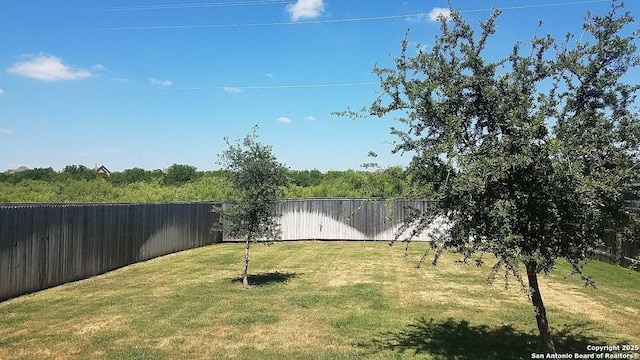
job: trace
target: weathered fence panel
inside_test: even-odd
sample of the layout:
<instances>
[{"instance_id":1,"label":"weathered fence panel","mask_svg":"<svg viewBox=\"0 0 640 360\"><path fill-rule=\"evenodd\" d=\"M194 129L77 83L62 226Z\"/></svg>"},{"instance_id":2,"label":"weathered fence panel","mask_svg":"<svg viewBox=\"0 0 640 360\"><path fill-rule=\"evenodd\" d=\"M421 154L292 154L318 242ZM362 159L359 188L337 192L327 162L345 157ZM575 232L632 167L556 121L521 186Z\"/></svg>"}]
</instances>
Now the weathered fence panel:
<instances>
[{"instance_id":1,"label":"weathered fence panel","mask_svg":"<svg viewBox=\"0 0 640 360\"><path fill-rule=\"evenodd\" d=\"M214 205L221 205L221 202L198 202L192 203L108 204L30 204L0 205L0 301L16 296L103 273L120 267L178 251L194 248L223 241L222 233L210 231L219 218L211 211ZM358 199L294 199L282 202L278 209L281 219L282 240L394 240L408 213L424 211L429 203L423 200L400 199L393 202ZM439 229L447 226L442 220L433 223L428 229L411 240L416 241L438 240ZM625 249L625 256L637 256L637 247Z\"/></svg>"},{"instance_id":2,"label":"weathered fence panel","mask_svg":"<svg viewBox=\"0 0 640 360\"><path fill-rule=\"evenodd\" d=\"M423 211L427 203L426 201L401 199L390 202L382 200L350 199L335 198L337 199L300 199L286 200L279 205L278 212L282 215L281 220L282 240L393 240L404 220L412 209ZM442 224L438 222L432 227L412 240L417 241L432 241L433 229Z\"/></svg>"},{"instance_id":3,"label":"weathered fence panel","mask_svg":"<svg viewBox=\"0 0 640 360\"><path fill-rule=\"evenodd\" d=\"M213 202L193 203L113 204L78 204L0 205L0 301L16 296L103 273L127 265L178 251L207 245L221 240L221 234L210 231L217 218L216 214L211 213Z\"/></svg>"}]
</instances>

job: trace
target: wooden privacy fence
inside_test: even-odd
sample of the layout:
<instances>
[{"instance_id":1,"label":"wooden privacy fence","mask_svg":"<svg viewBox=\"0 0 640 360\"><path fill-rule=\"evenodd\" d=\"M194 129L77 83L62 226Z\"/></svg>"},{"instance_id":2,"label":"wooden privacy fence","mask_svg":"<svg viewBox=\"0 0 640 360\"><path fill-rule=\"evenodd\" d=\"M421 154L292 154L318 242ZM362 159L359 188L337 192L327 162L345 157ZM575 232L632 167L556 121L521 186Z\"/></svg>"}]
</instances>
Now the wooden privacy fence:
<instances>
[{"instance_id":1,"label":"wooden privacy fence","mask_svg":"<svg viewBox=\"0 0 640 360\"><path fill-rule=\"evenodd\" d=\"M0 301L27 293L100 274L127 265L171 253L223 241L221 233L210 231L219 216L210 211L223 203L214 201L190 203L111 204L0 204ZM426 202L419 200L397 200L392 203L359 199L303 199L282 201L278 210L281 215L282 240L391 240L410 208L424 209ZM431 233L427 231L413 240L422 241L429 240Z\"/></svg>"},{"instance_id":2,"label":"wooden privacy fence","mask_svg":"<svg viewBox=\"0 0 640 360\"><path fill-rule=\"evenodd\" d=\"M23 294L100 274L120 267L178 251L207 245L221 240L221 234L210 231L218 216L210 212L214 202L191 203L115 204L66 204L0 205L0 301Z\"/></svg>"},{"instance_id":3,"label":"wooden privacy fence","mask_svg":"<svg viewBox=\"0 0 640 360\"><path fill-rule=\"evenodd\" d=\"M100 274L120 267L178 251L199 247L230 239L223 239L222 233L211 231L219 216L211 211L213 207L227 204L211 201L188 203L115 204L28 204L0 205L0 301L27 293ZM404 219L413 211L424 211L429 203L423 200L398 199L393 202L358 199L296 199L283 201L277 209L281 217L282 240L392 240L398 232ZM442 220L437 220L412 241L438 240L439 230L447 226ZM624 256L637 256L637 248Z\"/></svg>"},{"instance_id":4,"label":"wooden privacy fence","mask_svg":"<svg viewBox=\"0 0 640 360\"><path fill-rule=\"evenodd\" d=\"M382 240L386 241L394 239L404 219L409 217L410 212L414 211L423 212L428 204L425 200L398 199L394 201L336 198L332 199L295 199L283 201L277 211L282 215L281 220L282 240ZM428 229L411 240L416 241L428 241L433 239L436 229L444 225L441 221L437 221Z\"/></svg>"}]
</instances>

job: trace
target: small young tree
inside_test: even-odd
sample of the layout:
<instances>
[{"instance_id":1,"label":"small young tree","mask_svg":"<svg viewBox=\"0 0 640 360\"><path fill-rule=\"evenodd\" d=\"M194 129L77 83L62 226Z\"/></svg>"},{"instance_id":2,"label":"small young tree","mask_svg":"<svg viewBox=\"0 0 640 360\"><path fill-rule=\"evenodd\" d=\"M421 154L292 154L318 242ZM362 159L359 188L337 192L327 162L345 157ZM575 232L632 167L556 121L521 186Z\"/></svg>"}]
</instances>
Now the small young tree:
<instances>
[{"instance_id":1,"label":"small young tree","mask_svg":"<svg viewBox=\"0 0 640 360\"><path fill-rule=\"evenodd\" d=\"M434 202L430 212L410 219L414 230L425 229L435 217L446 218L451 226L445 229L445 243L431 244L436 252L434 264L443 249L452 249L464 254L464 261L474 258L479 266L484 253L494 254L497 259L490 276L504 268L506 277L513 275L528 289L544 350L556 352L538 282L538 273L551 271L557 258L565 258L579 274L591 250L601 245L602 231L618 229L630 217L621 196L636 179L640 145L640 122L633 108L638 86L623 83L627 69L638 65L635 42L638 31L624 33L625 26L633 23L629 13L620 14L622 5L613 0L611 12L603 16L588 14L583 27L585 33L577 40L570 34L559 44L549 36L534 37L527 51L518 42L504 59L494 60L495 54L484 55L500 11L496 11L481 26L479 35L453 10L448 18L440 17L441 33L430 49L418 46L414 57L408 54L408 39L403 40L401 55L395 59L395 68L374 68L381 81L381 95L365 112L375 116L402 113L402 128L392 128L392 133L398 136L395 151L414 154L409 171L413 180L424 187ZM525 268L528 288L521 279L520 266Z\"/></svg>"},{"instance_id":2,"label":"small young tree","mask_svg":"<svg viewBox=\"0 0 640 360\"><path fill-rule=\"evenodd\" d=\"M225 236L238 239L245 238L245 254L242 274L244 287L248 289L248 270L250 246L252 242L263 241L269 244L280 238L280 230L276 208L284 193L284 188L287 184L287 168L278 161L272 152L272 148L257 141L257 134L258 126L254 125L252 132L242 140L232 144L225 138L228 148L219 157L218 163L222 165L232 186L235 202L230 208L221 210L223 229Z\"/></svg>"}]
</instances>

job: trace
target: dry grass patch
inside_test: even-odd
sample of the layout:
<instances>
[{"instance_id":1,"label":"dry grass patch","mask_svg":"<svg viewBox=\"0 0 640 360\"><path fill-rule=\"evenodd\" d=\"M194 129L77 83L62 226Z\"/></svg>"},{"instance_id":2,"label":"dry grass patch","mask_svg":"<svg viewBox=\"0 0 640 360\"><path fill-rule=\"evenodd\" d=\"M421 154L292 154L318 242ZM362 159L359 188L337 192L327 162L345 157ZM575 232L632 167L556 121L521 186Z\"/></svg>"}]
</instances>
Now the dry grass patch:
<instances>
[{"instance_id":1,"label":"dry grass patch","mask_svg":"<svg viewBox=\"0 0 640 360\"><path fill-rule=\"evenodd\" d=\"M254 289L244 290L237 280L241 270L243 250L242 244L222 244L175 254L124 268L104 275L0 303L0 359L60 358L133 359L233 358L244 359L264 358L339 359L364 358L378 359L449 358L528 358L537 346L536 327L531 306L516 284L505 290L499 280L492 286L485 283L489 268L452 265L456 255L445 255L437 267L414 268L421 250L417 244L407 261L403 261L403 248L372 242L298 242L254 247L250 267ZM595 280L606 279L600 289L583 289L574 278L565 279L565 267L541 281L552 327L558 332L560 349L577 350L588 341L613 344L619 342L640 343L638 314L640 307L637 302L627 300L640 296L640 275L607 265L593 265ZM469 345L460 350L460 342Z\"/></svg>"}]
</instances>

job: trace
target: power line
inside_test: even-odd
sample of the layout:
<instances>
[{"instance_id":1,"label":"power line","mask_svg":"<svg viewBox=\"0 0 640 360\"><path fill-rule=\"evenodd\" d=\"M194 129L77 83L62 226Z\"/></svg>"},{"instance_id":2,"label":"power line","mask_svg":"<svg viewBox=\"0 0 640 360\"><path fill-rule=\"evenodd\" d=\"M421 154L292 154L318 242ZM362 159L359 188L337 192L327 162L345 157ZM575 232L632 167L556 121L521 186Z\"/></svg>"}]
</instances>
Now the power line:
<instances>
[{"instance_id":1,"label":"power line","mask_svg":"<svg viewBox=\"0 0 640 360\"><path fill-rule=\"evenodd\" d=\"M156 88L159 90L223 90L231 93L246 90L257 90L280 89L318 88L341 87L364 86L379 85L379 82L348 82L344 83L327 83L305 84L274 85L258 86L213 86L191 87L170 87Z\"/></svg>"},{"instance_id":2,"label":"power line","mask_svg":"<svg viewBox=\"0 0 640 360\"><path fill-rule=\"evenodd\" d=\"M392 19L405 18L413 16L425 16L428 14L411 14L409 15L396 15L358 18L336 19L316 20L297 22L282 22L260 23L248 23L226 24L214 24L192 25L179 25L157 26L125 27L88 28L78 29L73 30L155 30L188 29L222 28L241 27L260 27L294 25L319 24L340 23L348 22L384 20Z\"/></svg>"},{"instance_id":3,"label":"power line","mask_svg":"<svg viewBox=\"0 0 640 360\"><path fill-rule=\"evenodd\" d=\"M142 26L120 27L87 28L71 29L67 29L74 31L124 31L147 30L166 30L189 29L226 28L251 27L286 26L299 25L358 22L389 20L405 18L425 18L429 16L427 12L410 14L379 16L354 18L313 20L297 22L242 23L228 24L177 25ZM584 0L578 1L544 4L537 4L505 7L499 8L503 10L517 10L541 8L579 5L610 2L612 0ZM241 4L250 5L280 3L285 3L288 1L265 1L258 0L254 1L248 1L221 3L219 4ZM459 13L485 12L493 10L490 8L481 8L477 9L461 9ZM208 6L212 3L203 3L201 4L192 4L195 6ZM181 5L165 5L169 7L174 6L182 6L187 7L191 4L183 4ZM164 5L152 6L152 8L159 8ZM127 9L135 7L123 7Z\"/></svg>"},{"instance_id":4,"label":"power line","mask_svg":"<svg viewBox=\"0 0 640 360\"><path fill-rule=\"evenodd\" d=\"M247 90L260 90L283 89L325 88L340 87L372 86L380 84L378 82L343 82L339 83L326 83L304 84L288 84L256 86L252 85L246 86L165 86L147 87L135 86L131 89L138 90L147 90L170 91L176 90L185 91L199 91L220 90L231 93L238 93ZM49 91L46 89L4 88L6 90L11 91L15 91L30 90L28 91L38 90Z\"/></svg>"},{"instance_id":5,"label":"power line","mask_svg":"<svg viewBox=\"0 0 640 360\"><path fill-rule=\"evenodd\" d=\"M564 6L579 5L596 3L611 2L610 0L586 0L582 1L578 1L559 3L543 4L525 5L518 6L502 7L498 9L505 10L518 10L536 8L553 7ZM481 12L494 10L491 8L485 8L483 9L479 9L461 10L460 13Z\"/></svg>"},{"instance_id":6,"label":"power line","mask_svg":"<svg viewBox=\"0 0 640 360\"><path fill-rule=\"evenodd\" d=\"M181 9L216 7L247 6L260 5L273 5L290 3L292 0L248 0L246 1L208 2L198 3L164 4L156 5L142 5L120 6L109 7L87 8L73 8L70 10L99 11L125 11L148 10ZM563 2L559 3L526 5L505 7L500 8L504 10L514 10L534 8L564 6L585 4L607 2L611 0L582 0L584 1ZM483 12L493 10L490 8L477 9L461 10L462 13L471 12ZM397 17L426 15L424 14L412 14L410 15L398 15Z\"/></svg>"},{"instance_id":7,"label":"power line","mask_svg":"<svg viewBox=\"0 0 640 360\"><path fill-rule=\"evenodd\" d=\"M251 1L239 1L217 2L193 3L150 5L140 5L122 6L106 7L90 8L86 7L80 8L72 8L71 11L128 11L151 10L180 9L206 8L211 7L222 7L243 6L266 5L272 5L288 3L288 0L255 0Z\"/></svg>"}]
</instances>

